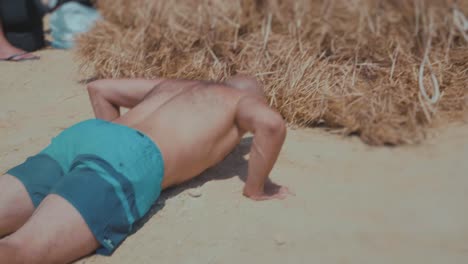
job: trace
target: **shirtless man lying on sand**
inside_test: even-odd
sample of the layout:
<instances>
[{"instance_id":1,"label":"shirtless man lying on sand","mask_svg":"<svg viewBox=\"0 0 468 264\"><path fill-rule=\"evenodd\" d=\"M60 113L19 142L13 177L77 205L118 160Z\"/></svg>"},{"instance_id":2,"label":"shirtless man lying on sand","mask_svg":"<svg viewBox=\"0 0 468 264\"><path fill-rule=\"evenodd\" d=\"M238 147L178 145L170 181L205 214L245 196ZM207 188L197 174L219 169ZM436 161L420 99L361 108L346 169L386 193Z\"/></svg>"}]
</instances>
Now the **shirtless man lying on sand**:
<instances>
[{"instance_id":1,"label":"shirtless man lying on sand","mask_svg":"<svg viewBox=\"0 0 468 264\"><path fill-rule=\"evenodd\" d=\"M246 132L254 133L246 182L242 193L253 200L282 199L290 193L286 188L268 182L268 176L277 158L286 135L285 123L279 114L268 106L261 89L256 80L241 76L236 76L224 83L181 80L99 80L88 84L89 95L96 118L81 122L63 131L39 154L29 158L22 164L8 171L6 175L0 176L0 237L10 235L0 240L0 264L67 263L96 251L101 254L110 255L132 230L133 224L145 215L164 189L191 179L222 160L234 149ZM130 108L128 112L121 116L120 107Z\"/></svg>"}]
</instances>

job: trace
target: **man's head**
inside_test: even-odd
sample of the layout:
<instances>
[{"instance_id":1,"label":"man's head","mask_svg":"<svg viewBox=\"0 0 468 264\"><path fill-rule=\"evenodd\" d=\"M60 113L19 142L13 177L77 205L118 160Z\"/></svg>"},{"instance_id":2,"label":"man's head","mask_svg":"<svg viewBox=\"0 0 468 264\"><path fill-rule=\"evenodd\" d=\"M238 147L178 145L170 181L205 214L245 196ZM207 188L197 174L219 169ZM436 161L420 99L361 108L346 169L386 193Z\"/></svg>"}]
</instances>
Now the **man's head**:
<instances>
[{"instance_id":1,"label":"man's head","mask_svg":"<svg viewBox=\"0 0 468 264\"><path fill-rule=\"evenodd\" d=\"M264 98L265 98L265 96L263 88L261 84L254 78L250 77L246 75L239 74L230 78L225 81L225 84L233 88L251 93L254 95Z\"/></svg>"}]
</instances>

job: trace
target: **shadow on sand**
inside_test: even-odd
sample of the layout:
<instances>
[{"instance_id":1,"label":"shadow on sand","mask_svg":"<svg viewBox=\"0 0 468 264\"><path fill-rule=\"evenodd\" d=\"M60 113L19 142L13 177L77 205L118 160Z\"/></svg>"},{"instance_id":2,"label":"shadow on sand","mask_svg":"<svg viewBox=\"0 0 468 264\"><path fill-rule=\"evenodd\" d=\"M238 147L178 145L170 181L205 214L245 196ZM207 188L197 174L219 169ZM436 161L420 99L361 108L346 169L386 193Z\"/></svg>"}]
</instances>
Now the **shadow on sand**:
<instances>
[{"instance_id":1,"label":"shadow on sand","mask_svg":"<svg viewBox=\"0 0 468 264\"><path fill-rule=\"evenodd\" d=\"M176 187L170 188L162 192L159 198L146 215L134 225L133 233L134 233L141 229L147 221L165 206L166 200L178 195L188 189L196 188L202 186L207 182L215 180L225 180L236 176L245 182L247 176L248 166L248 160L244 156L249 153L253 138L249 137L243 138L236 148L220 163L204 172L199 176L187 182Z\"/></svg>"}]
</instances>

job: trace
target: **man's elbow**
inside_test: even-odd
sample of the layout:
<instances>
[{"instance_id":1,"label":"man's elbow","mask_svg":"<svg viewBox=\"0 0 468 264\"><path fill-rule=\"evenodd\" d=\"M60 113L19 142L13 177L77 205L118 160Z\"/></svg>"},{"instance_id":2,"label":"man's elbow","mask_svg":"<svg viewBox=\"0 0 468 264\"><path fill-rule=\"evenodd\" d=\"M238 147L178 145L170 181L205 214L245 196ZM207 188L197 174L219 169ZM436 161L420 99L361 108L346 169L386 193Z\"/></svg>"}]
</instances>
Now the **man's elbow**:
<instances>
[{"instance_id":1,"label":"man's elbow","mask_svg":"<svg viewBox=\"0 0 468 264\"><path fill-rule=\"evenodd\" d=\"M96 80L87 84L86 88L88 93L91 97L95 97L97 96L101 97L105 97L109 96L106 94L108 93L105 88L106 86L106 80Z\"/></svg>"},{"instance_id":2,"label":"man's elbow","mask_svg":"<svg viewBox=\"0 0 468 264\"><path fill-rule=\"evenodd\" d=\"M269 136L272 137L284 138L286 135L286 124L280 114L275 113L270 115L263 120L261 125L262 129L263 132Z\"/></svg>"},{"instance_id":3,"label":"man's elbow","mask_svg":"<svg viewBox=\"0 0 468 264\"><path fill-rule=\"evenodd\" d=\"M98 91L102 89L101 86L102 80L94 80L96 81L89 82L86 86L87 91L90 93L95 93L100 92Z\"/></svg>"},{"instance_id":4,"label":"man's elbow","mask_svg":"<svg viewBox=\"0 0 468 264\"><path fill-rule=\"evenodd\" d=\"M89 95L96 95L94 94L98 93L98 89L99 91L98 87L95 82L91 82L86 85L86 89Z\"/></svg>"}]
</instances>

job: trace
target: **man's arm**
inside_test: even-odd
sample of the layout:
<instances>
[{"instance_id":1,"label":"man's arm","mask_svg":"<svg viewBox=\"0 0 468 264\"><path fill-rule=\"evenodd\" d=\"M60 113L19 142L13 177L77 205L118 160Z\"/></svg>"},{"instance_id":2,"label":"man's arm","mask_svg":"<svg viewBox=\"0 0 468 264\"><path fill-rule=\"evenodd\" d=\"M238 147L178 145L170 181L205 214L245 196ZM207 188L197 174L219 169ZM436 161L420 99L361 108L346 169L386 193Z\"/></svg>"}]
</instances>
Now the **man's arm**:
<instances>
[{"instance_id":1,"label":"man's arm","mask_svg":"<svg viewBox=\"0 0 468 264\"><path fill-rule=\"evenodd\" d=\"M250 97L246 97L240 100L237 107L236 121L241 130L250 132L254 134L253 142L251 148L247 180L243 192L244 195L255 200L264 200L276 198L284 198L288 193L287 188L279 186L271 194L268 189L276 186L269 181L268 177L276 161L286 136L286 129L285 122L279 114L268 106L261 98Z\"/></svg>"},{"instance_id":2,"label":"man's arm","mask_svg":"<svg viewBox=\"0 0 468 264\"><path fill-rule=\"evenodd\" d=\"M157 85L161 83L164 79L145 80L147 79L103 79L91 82L87 86L87 88L94 113L97 118L110 121L114 120L120 116L120 107L132 108L142 101L145 95Z\"/></svg>"}]
</instances>

